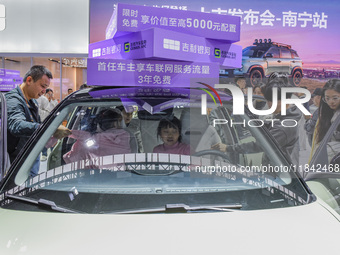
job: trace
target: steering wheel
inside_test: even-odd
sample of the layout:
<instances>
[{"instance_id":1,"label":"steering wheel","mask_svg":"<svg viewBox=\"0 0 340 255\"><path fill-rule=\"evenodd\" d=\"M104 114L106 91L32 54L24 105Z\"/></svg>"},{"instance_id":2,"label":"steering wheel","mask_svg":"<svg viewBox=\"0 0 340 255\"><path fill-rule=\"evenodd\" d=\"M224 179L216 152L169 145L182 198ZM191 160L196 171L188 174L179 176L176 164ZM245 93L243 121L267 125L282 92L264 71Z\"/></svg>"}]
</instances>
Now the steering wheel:
<instances>
[{"instance_id":1,"label":"steering wheel","mask_svg":"<svg viewBox=\"0 0 340 255\"><path fill-rule=\"evenodd\" d=\"M192 156L196 156L213 155L218 156L224 159L227 163L231 163L228 157L224 152L217 150L201 150L203 151L199 151L193 154Z\"/></svg>"}]
</instances>

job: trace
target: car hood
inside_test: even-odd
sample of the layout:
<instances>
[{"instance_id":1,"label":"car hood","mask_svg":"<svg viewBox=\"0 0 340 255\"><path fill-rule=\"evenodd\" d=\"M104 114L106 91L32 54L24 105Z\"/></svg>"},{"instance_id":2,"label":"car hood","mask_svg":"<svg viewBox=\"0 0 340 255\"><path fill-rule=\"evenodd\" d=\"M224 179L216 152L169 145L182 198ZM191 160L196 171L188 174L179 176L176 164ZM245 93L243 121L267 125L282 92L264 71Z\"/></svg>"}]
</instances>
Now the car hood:
<instances>
[{"instance_id":1,"label":"car hood","mask_svg":"<svg viewBox=\"0 0 340 255\"><path fill-rule=\"evenodd\" d=\"M338 254L338 238L340 234L340 222L329 211L318 203L314 202L308 205L281 209L227 212L172 214L89 215L79 214L44 213L17 211L0 209L0 223L1 227L0 240L0 254L32 254L36 255L45 254L158 254L282 254L315 254Z\"/></svg>"}]
</instances>

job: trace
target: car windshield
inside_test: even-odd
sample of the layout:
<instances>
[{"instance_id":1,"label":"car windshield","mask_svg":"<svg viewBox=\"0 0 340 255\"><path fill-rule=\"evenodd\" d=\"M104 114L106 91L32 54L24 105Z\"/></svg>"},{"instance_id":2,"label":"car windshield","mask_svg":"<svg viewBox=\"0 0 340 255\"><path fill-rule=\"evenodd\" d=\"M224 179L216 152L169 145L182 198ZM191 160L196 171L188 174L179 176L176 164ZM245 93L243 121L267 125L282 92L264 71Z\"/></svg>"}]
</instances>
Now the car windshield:
<instances>
[{"instance_id":1,"label":"car windshield","mask_svg":"<svg viewBox=\"0 0 340 255\"><path fill-rule=\"evenodd\" d=\"M245 56L252 58L259 58L263 57L264 53L268 50L268 47L254 46L251 46L244 48L242 52L242 55Z\"/></svg>"},{"instance_id":2,"label":"car windshield","mask_svg":"<svg viewBox=\"0 0 340 255\"><path fill-rule=\"evenodd\" d=\"M303 184L291 169L290 165L270 139L263 128L259 119L251 119L250 114L240 115L233 115L232 101L228 95L221 95L221 101L207 100L206 106L201 102L204 91L199 89L160 89L144 88L106 89L92 89L92 90L66 100L44 123L28 149L23 152L18 163L7 175L2 188L0 198L2 207L11 209L32 210L46 210L46 203L49 209L58 206L73 212L88 213L121 213L135 211L157 212L156 208L172 208L179 204L195 208L209 208L226 207L248 210L295 206L307 203L309 196ZM32 166L44 147L52 148L47 160L41 162L38 176L30 176L30 171ZM65 125L73 134L58 140L52 136L59 125Z\"/></svg>"},{"instance_id":3,"label":"car windshield","mask_svg":"<svg viewBox=\"0 0 340 255\"><path fill-rule=\"evenodd\" d=\"M320 180L330 178L334 178L335 182L333 182L339 184L340 178L340 171L339 167L340 159L340 117L337 116L329 129L322 140L319 145L315 145L316 150L310 163L308 167L304 169L304 178L308 180L313 180L318 179ZM339 189L338 184L336 188Z\"/></svg>"}]
</instances>

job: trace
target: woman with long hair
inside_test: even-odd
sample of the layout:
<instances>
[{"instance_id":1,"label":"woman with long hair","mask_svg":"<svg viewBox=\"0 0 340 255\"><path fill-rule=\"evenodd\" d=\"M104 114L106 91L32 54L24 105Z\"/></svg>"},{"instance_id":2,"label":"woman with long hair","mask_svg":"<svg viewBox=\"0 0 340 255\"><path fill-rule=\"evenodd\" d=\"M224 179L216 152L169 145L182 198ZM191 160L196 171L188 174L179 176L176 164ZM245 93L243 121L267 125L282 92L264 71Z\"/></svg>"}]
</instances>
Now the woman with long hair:
<instances>
[{"instance_id":1,"label":"woman with long hair","mask_svg":"<svg viewBox=\"0 0 340 255\"><path fill-rule=\"evenodd\" d=\"M340 79L330 79L324 86L322 92L322 100L320 101L319 120L317 127L316 140L319 144L327 132L333 122L340 113Z\"/></svg>"},{"instance_id":2,"label":"woman with long hair","mask_svg":"<svg viewBox=\"0 0 340 255\"><path fill-rule=\"evenodd\" d=\"M310 160L317 148L329 129L333 122L337 117L340 113L340 79L331 79L325 84L322 90L321 98L318 116L318 121L314 132L312 148Z\"/></svg>"}]
</instances>

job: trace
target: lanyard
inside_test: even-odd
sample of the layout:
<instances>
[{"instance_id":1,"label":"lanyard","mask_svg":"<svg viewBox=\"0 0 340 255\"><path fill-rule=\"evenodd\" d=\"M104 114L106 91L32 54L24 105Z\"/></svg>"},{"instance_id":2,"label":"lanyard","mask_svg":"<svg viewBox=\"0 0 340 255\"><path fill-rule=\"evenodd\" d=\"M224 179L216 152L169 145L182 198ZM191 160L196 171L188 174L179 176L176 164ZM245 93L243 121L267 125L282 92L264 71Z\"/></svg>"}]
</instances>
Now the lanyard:
<instances>
[{"instance_id":1,"label":"lanyard","mask_svg":"<svg viewBox=\"0 0 340 255\"><path fill-rule=\"evenodd\" d=\"M26 104L28 108L29 114L31 118L31 122L35 122L32 115L31 108L32 108L28 101L27 100L24 92L21 88L20 86L20 89L22 93L22 94L24 97Z\"/></svg>"}]
</instances>

